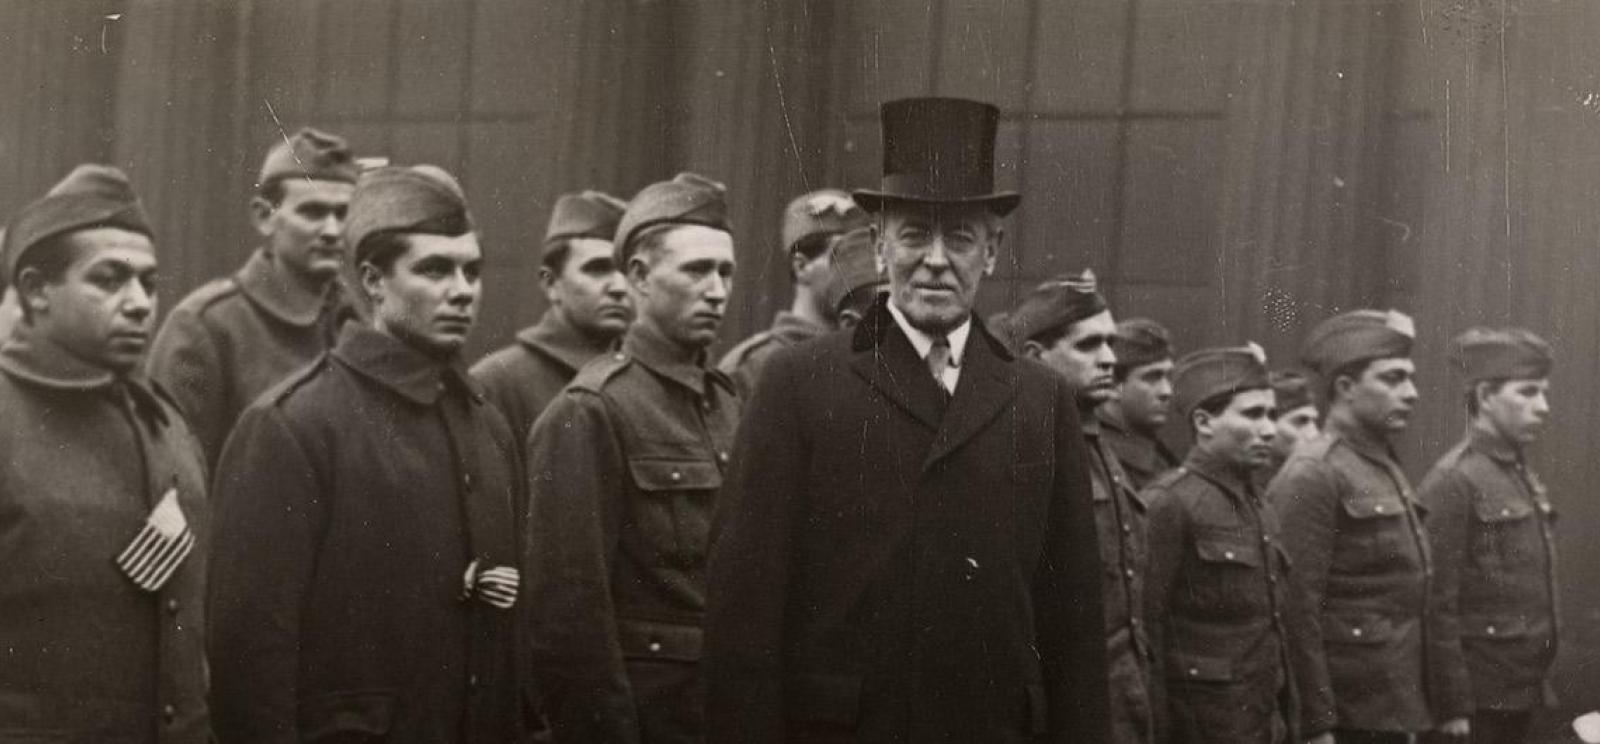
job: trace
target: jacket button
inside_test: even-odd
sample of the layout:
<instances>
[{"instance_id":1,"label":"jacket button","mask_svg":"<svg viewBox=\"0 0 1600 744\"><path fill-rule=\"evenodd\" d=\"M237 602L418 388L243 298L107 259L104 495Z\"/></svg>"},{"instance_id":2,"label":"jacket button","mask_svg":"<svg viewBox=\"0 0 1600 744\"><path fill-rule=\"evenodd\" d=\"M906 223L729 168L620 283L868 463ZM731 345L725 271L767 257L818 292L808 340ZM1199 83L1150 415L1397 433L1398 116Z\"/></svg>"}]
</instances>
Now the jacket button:
<instances>
[{"instance_id":1,"label":"jacket button","mask_svg":"<svg viewBox=\"0 0 1600 744\"><path fill-rule=\"evenodd\" d=\"M627 357L625 354L619 352L619 353L614 354L613 359L616 361L625 361Z\"/></svg>"},{"instance_id":2,"label":"jacket button","mask_svg":"<svg viewBox=\"0 0 1600 744\"><path fill-rule=\"evenodd\" d=\"M1271 543L1273 538L1269 535L1263 535L1263 543Z\"/></svg>"},{"instance_id":3,"label":"jacket button","mask_svg":"<svg viewBox=\"0 0 1600 744\"><path fill-rule=\"evenodd\" d=\"M670 473L670 479L674 482L678 482L682 480L682 473L675 470Z\"/></svg>"},{"instance_id":4,"label":"jacket button","mask_svg":"<svg viewBox=\"0 0 1600 744\"><path fill-rule=\"evenodd\" d=\"M169 614L176 615L180 608L180 603L177 599L173 598L167 600L166 607Z\"/></svg>"},{"instance_id":5,"label":"jacket button","mask_svg":"<svg viewBox=\"0 0 1600 744\"><path fill-rule=\"evenodd\" d=\"M165 721L169 724L173 722L176 716L176 708L170 704L166 704L162 710L162 714Z\"/></svg>"},{"instance_id":6,"label":"jacket button","mask_svg":"<svg viewBox=\"0 0 1600 744\"><path fill-rule=\"evenodd\" d=\"M1224 558L1231 560L1235 558L1235 553L1232 551L1224 551Z\"/></svg>"},{"instance_id":7,"label":"jacket button","mask_svg":"<svg viewBox=\"0 0 1600 744\"><path fill-rule=\"evenodd\" d=\"M1511 511L1507 508L1503 508L1501 512L1501 516L1509 516L1510 512Z\"/></svg>"},{"instance_id":8,"label":"jacket button","mask_svg":"<svg viewBox=\"0 0 1600 744\"><path fill-rule=\"evenodd\" d=\"M1125 569L1125 574L1128 578L1132 578L1135 576L1135 572L1133 568Z\"/></svg>"},{"instance_id":9,"label":"jacket button","mask_svg":"<svg viewBox=\"0 0 1600 744\"><path fill-rule=\"evenodd\" d=\"M1380 504L1374 507L1374 512L1380 514L1384 512L1386 508Z\"/></svg>"},{"instance_id":10,"label":"jacket button","mask_svg":"<svg viewBox=\"0 0 1600 744\"><path fill-rule=\"evenodd\" d=\"M471 474L469 473L463 475L463 485L465 490L470 493L473 488L473 480Z\"/></svg>"},{"instance_id":11,"label":"jacket button","mask_svg":"<svg viewBox=\"0 0 1600 744\"><path fill-rule=\"evenodd\" d=\"M729 452L722 451L717 453L717 458L720 462L725 464L729 462L730 458Z\"/></svg>"},{"instance_id":12,"label":"jacket button","mask_svg":"<svg viewBox=\"0 0 1600 744\"><path fill-rule=\"evenodd\" d=\"M647 647L650 652L655 653L659 653L662 648L662 644L658 641L650 641Z\"/></svg>"},{"instance_id":13,"label":"jacket button","mask_svg":"<svg viewBox=\"0 0 1600 744\"><path fill-rule=\"evenodd\" d=\"M1491 625L1486 628L1486 633L1490 635L1496 635L1497 631L1496 627Z\"/></svg>"},{"instance_id":14,"label":"jacket button","mask_svg":"<svg viewBox=\"0 0 1600 744\"><path fill-rule=\"evenodd\" d=\"M1199 672L1198 668L1192 667L1188 669L1188 674L1191 676L1198 676Z\"/></svg>"},{"instance_id":15,"label":"jacket button","mask_svg":"<svg viewBox=\"0 0 1600 744\"><path fill-rule=\"evenodd\" d=\"M1132 530L1131 525L1124 523L1121 526L1122 532L1125 534L1131 534Z\"/></svg>"},{"instance_id":16,"label":"jacket button","mask_svg":"<svg viewBox=\"0 0 1600 744\"><path fill-rule=\"evenodd\" d=\"M1363 633L1362 629L1358 628L1351 629L1351 635L1354 637L1362 637Z\"/></svg>"},{"instance_id":17,"label":"jacket button","mask_svg":"<svg viewBox=\"0 0 1600 744\"><path fill-rule=\"evenodd\" d=\"M473 674L468 676L467 684L469 689L477 689L479 682L479 678L477 674Z\"/></svg>"}]
</instances>

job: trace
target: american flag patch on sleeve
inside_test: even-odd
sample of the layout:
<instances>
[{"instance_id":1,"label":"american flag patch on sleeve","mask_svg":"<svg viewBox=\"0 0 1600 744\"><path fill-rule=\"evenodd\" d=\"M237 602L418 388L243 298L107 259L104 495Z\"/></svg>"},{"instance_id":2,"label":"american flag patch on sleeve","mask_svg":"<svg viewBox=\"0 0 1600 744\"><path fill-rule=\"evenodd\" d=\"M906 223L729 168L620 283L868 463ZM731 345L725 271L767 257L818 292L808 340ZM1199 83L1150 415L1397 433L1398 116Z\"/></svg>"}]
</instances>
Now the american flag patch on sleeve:
<instances>
[{"instance_id":1,"label":"american flag patch on sleeve","mask_svg":"<svg viewBox=\"0 0 1600 744\"><path fill-rule=\"evenodd\" d=\"M194 548L195 538L179 505L176 488L169 488L149 515L144 526L115 560L117 565L127 577L143 590L151 592L159 591Z\"/></svg>"}]
</instances>

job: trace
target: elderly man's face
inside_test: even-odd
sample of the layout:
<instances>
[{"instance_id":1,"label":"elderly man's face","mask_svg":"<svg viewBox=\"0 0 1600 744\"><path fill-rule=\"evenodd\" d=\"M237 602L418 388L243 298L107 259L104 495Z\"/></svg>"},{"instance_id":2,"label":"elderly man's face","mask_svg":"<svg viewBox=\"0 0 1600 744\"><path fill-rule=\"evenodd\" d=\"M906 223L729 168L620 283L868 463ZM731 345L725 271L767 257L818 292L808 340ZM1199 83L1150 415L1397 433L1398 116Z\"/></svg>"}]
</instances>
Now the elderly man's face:
<instances>
[{"instance_id":1,"label":"elderly man's face","mask_svg":"<svg viewBox=\"0 0 1600 744\"><path fill-rule=\"evenodd\" d=\"M997 249L1004 235L994 215L983 205L925 205L889 203L883 210L876 238L879 267L889 278L891 301L914 327L931 334L944 334L958 326L970 316L982 278L994 271Z\"/></svg>"}]
</instances>

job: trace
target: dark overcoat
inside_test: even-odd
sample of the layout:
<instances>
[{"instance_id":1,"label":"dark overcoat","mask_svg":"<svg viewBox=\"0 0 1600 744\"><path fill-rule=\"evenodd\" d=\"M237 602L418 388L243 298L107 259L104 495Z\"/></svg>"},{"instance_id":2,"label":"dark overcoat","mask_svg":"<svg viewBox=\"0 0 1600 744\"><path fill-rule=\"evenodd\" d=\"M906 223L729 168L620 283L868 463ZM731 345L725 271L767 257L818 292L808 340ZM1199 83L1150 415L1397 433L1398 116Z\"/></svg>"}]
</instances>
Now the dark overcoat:
<instances>
[{"instance_id":1,"label":"dark overcoat","mask_svg":"<svg viewBox=\"0 0 1600 744\"><path fill-rule=\"evenodd\" d=\"M136 744L205 744L210 739L204 679L204 549L198 546L157 593L140 590L113 561L140 532L149 513L168 488L175 488L189 527L202 545L208 536L204 469L198 445L173 404L153 388L88 367L57 347L14 340L0 354L0 545L0 741Z\"/></svg>"},{"instance_id":2,"label":"dark overcoat","mask_svg":"<svg viewBox=\"0 0 1600 744\"><path fill-rule=\"evenodd\" d=\"M504 420L460 368L436 362L387 334L348 325L335 349L261 398L245 412L225 449L215 482L217 535L209 602L214 631L210 637L214 719L222 743L345 740L366 736L392 743L508 742L521 724L521 602L508 611L462 597L467 567L520 566L520 539L525 523L518 449Z\"/></svg>"},{"instance_id":3,"label":"dark overcoat","mask_svg":"<svg viewBox=\"0 0 1600 744\"><path fill-rule=\"evenodd\" d=\"M486 396L501 410L519 443L526 439L534 421L585 364L615 344L608 341L597 342L585 336L567 322L559 312L552 309L547 311L538 323L519 332L515 342L486 356L471 368L471 374L484 386Z\"/></svg>"},{"instance_id":4,"label":"dark overcoat","mask_svg":"<svg viewBox=\"0 0 1600 744\"><path fill-rule=\"evenodd\" d=\"M1058 375L1035 363L1017 360L978 323L969 337L956 390L948 400L882 302L856 328L778 353L770 361L743 421L712 547L706 653L710 742L1103 742L1107 739L1106 672L1099 556L1081 429L1072 392Z\"/></svg>"}]
</instances>

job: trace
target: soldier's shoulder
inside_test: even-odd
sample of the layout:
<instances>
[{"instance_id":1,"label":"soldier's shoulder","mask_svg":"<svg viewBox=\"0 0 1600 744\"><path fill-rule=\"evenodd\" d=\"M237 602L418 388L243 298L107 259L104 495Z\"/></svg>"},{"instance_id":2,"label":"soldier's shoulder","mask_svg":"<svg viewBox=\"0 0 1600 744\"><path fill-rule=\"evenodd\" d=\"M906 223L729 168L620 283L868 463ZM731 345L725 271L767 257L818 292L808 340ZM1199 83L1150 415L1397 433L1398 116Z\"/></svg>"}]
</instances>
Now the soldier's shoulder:
<instances>
[{"instance_id":1,"label":"soldier's shoulder","mask_svg":"<svg viewBox=\"0 0 1600 744\"><path fill-rule=\"evenodd\" d=\"M288 375L262 393L253 404L257 406L285 407L301 399L309 397L315 390L315 383L325 376L333 367L331 354L325 351L308 363Z\"/></svg>"},{"instance_id":2,"label":"soldier's shoulder","mask_svg":"<svg viewBox=\"0 0 1600 744\"><path fill-rule=\"evenodd\" d=\"M242 297L238 282L232 277L222 277L205 283L183 298L173 310L174 316L187 313L199 317L214 313L227 305L229 300Z\"/></svg>"},{"instance_id":3,"label":"soldier's shoulder","mask_svg":"<svg viewBox=\"0 0 1600 744\"><path fill-rule=\"evenodd\" d=\"M600 393L608 384L613 384L616 379L635 364L631 356L621 351L614 351L596 357L579 370L569 384L567 389L581 392Z\"/></svg>"},{"instance_id":4,"label":"soldier's shoulder","mask_svg":"<svg viewBox=\"0 0 1600 744\"><path fill-rule=\"evenodd\" d=\"M732 374L752 356L775 342L776 337L769 329L758 332L738 343L726 352L716 367L726 374Z\"/></svg>"},{"instance_id":5,"label":"soldier's shoulder","mask_svg":"<svg viewBox=\"0 0 1600 744\"><path fill-rule=\"evenodd\" d=\"M482 383L500 376L513 373L517 369L530 363L533 355L520 343L515 342L487 354L473 365L469 371L470 375Z\"/></svg>"},{"instance_id":6,"label":"soldier's shoulder","mask_svg":"<svg viewBox=\"0 0 1600 744\"><path fill-rule=\"evenodd\" d=\"M1198 479L1188 468L1181 466L1165 471L1158 475L1146 485L1146 489L1174 490Z\"/></svg>"}]
</instances>

